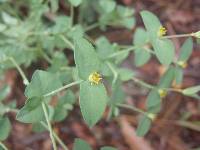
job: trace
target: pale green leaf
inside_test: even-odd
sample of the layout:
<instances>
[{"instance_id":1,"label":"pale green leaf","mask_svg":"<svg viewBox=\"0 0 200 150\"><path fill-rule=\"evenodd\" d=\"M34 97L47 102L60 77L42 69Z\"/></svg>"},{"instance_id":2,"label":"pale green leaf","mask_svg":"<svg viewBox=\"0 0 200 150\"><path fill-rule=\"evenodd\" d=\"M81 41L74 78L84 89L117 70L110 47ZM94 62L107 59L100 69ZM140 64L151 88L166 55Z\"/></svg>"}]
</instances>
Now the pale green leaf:
<instances>
[{"instance_id":1,"label":"pale green leaf","mask_svg":"<svg viewBox=\"0 0 200 150\"><path fill-rule=\"evenodd\" d=\"M78 70L79 77L85 80L87 80L90 74L96 71L99 71L100 67L100 61L94 48L88 41L82 38L80 38L75 40L75 48L74 55L76 66Z\"/></svg>"},{"instance_id":2,"label":"pale green leaf","mask_svg":"<svg viewBox=\"0 0 200 150\"><path fill-rule=\"evenodd\" d=\"M99 3L103 10L107 13L108 13L114 10L116 5L116 2L112 0L100 0Z\"/></svg>"},{"instance_id":3,"label":"pale green leaf","mask_svg":"<svg viewBox=\"0 0 200 150\"><path fill-rule=\"evenodd\" d=\"M2 141L6 139L9 135L11 129L11 125L10 121L7 117L4 117L0 118L0 141Z\"/></svg>"},{"instance_id":4,"label":"pale green leaf","mask_svg":"<svg viewBox=\"0 0 200 150\"><path fill-rule=\"evenodd\" d=\"M198 85L196 86L190 87L183 90L182 93L185 95L192 95L198 93L200 90L200 85Z\"/></svg>"},{"instance_id":5,"label":"pale green leaf","mask_svg":"<svg viewBox=\"0 0 200 150\"><path fill-rule=\"evenodd\" d=\"M139 124L137 128L136 133L138 136L144 136L149 130L151 126L151 121L148 117L144 116L140 119Z\"/></svg>"},{"instance_id":6,"label":"pale green leaf","mask_svg":"<svg viewBox=\"0 0 200 150\"><path fill-rule=\"evenodd\" d=\"M104 146L106 147L103 147L99 150L118 150L116 148L108 146Z\"/></svg>"},{"instance_id":7,"label":"pale green leaf","mask_svg":"<svg viewBox=\"0 0 200 150\"><path fill-rule=\"evenodd\" d=\"M156 55L158 59L161 63L161 64L169 66L167 65L171 64L174 58L175 49L173 44L172 41L171 41L167 39L162 40L158 39L156 39L153 43L153 47Z\"/></svg>"},{"instance_id":8,"label":"pale green leaf","mask_svg":"<svg viewBox=\"0 0 200 150\"><path fill-rule=\"evenodd\" d=\"M189 58L192 53L193 47L193 43L192 38L188 38L183 44L180 50L180 54L178 60L179 61L181 61L186 62Z\"/></svg>"},{"instance_id":9,"label":"pale green leaf","mask_svg":"<svg viewBox=\"0 0 200 150\"><path fill-rule=\"evenodd\" d=\"M75 139L74 146L73 145L73 150L92 150L91 146L85 141L81 139Z\"/></svg>"},{"instance_id":10,"label":"pale green leaf","mask_svg":"<svg viewBox=\"0 0 200 150\"><path fill-rule=\"evenodd\" d=\"M76 7L80 5L81 4L83 0L69 0L69 1L72 5Z\"/></svg>"},{"instance_id":11,"label":"pale green leaf","mask_svg":"<svg viewBox=\"0 0 200 150\"><path fill-rule=\"evenodd\" d=\"M88 81L85 81L81 83L80 88L80 104L81 112L86 123L91 127L101 118L105 110L107 102L107 97L106 90L103 84L101 83L97 85L90 85L92 84Z\"/></svg>"},{"instance_id":12,"label":"pale green leaf","mask_svg":"<svg viewBox=\"0 0 200 150\"><path fill-rule=\"evenodd\" d=\"M48 93L53 91L61 87L62 85L60 81L57 76L51 73L44 71L40 70L36 70L33 75L31 80L30 84L26 87L25 92L26 97L30 98L35 97L41 97Z\"/></svg>"},{"instance_id":13,"label":"pale green leaf","mask_svg":"<svg viewBox=\"0 0 200 150\"><path fill-rule=\"evenodd\" d=\"M28 99L25 105L20 110L17 114L16 119L20 121L20 122L27 123L34 123L44 120L44 115L41 103L43 101L39 98L35 97L35 98Z\"/></svg>"}]
</instances>

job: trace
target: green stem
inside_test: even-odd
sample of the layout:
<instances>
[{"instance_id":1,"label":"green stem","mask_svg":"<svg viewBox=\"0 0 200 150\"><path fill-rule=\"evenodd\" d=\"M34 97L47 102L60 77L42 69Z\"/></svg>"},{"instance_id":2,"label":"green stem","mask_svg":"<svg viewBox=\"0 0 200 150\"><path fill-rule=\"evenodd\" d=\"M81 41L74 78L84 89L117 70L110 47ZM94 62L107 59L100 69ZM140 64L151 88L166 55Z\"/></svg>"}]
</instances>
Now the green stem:
<instances>
[{"instance_id":1,"label":"green stem","mask_svg":"<svg viewBox=\"0 0 200 150\"><path fill-rule=\"evenodd\" d=\"M59 138L57 134L53 131L53 135L58 143L60 144L60 147L61 145L64 150L68 150L68 149L61 139ZM48 126L43 122L41 121L42 126L46 128L48 130L49 130Z\"/></svg>"},{"instance_id":2,"label":"green stem","mask_svg":"<svg viewBox=\"0 0 200 150\"><path fill-rule=\"evenodd\" d=\"M18 64L17 63L14 58L10 57L9 58L9 59L17 69L18 70L20 74L23 79L23 83L26 85L30 84L29 83L28 79L26 78L25 74Z\"/></svg>"},{"instance_id":3,"label":"green stem","mask_svg":"<svg viewBox=\"0 0 200 150\"><path fill-rule=\"evenodd\" d=\"M48 116L47 109L44 102L43 101L42 106L45 117L48 127L50 135L51 140L53 145L53 149L56 150L57 150L56 144L53 134L53 132L50 121Z\"/></svg>"},{"instance_id":4,"label":"green stem","mask_svg":"<svg viewBox=\"0 0 200 150\"><path fill-rule=\"evenodd\" d=\"M106 63L112 72L114 77L112 83L113 84L115 84L116 80L117 82L118 74L117 72L111 63L107 61Z\"/></svg>"},{"instance_id":5,"label":"green stem","mask_svg":"<svg viewBox=\"0 0 200 150\"><path fill-rule=\"evenodd\" d=\"M155 87L139 79L135 77L133 77L132 80L137 83L147 88L151 89L155 88Z\"/></svg>"},{"instance_id":6,"label":"green stem","mask_svg":"<svg viewBox=\"0 0 200 150\"><path fill-rule=\"evenodd\" d=\"M123 54L126 53L128 53L138 47L139 46L134 46L130 47L124 50L119 51L110 55L109 57L108 55L108 58L112 58Z\"/></svg>"},{"instance_id":7,"label":"green stem","mask_svg":"<svg viewBox=\"0 0 200 150\"><path fill-rule=\"evenodd\" d=\"M1 146L4 150L8 150L8 149L0 140L0 148Z\"/></svg>"},{"instance_id":8,"label":"green stem","mask_svg":"<svg viewBox=\"0 0 200 150\"><path fill-rule=\"evenodd\" d=\"M147 115L145 114L147 113L142 110L136 107L130 105L124 104L123 104L117 103L119 104L115 104L119 107L129 109L142 114L145 115Z\"/></svg>"},{"instance_id":9,"label":"green stem","mask_svg":"<svg viewBox=\"0 0 200 150\"><path fill-rule=\"evenodd\" d=\"M97 21L97 23L95 23L85 28L85 32L87 32L93 29L98 27L100 25Z\"/></svg>"},{"instance_id":10,"label":"green stem","mask_svg":"<svg viewBox=\"0 0 200 150\"><path fill-rule=\"evenodd\" d=\"M74 16L74 8L72 4L70 7L70 12L71 24L70 23L71 27L73 26Z\"/></svg>"},{"instance_id":11,"label":"green stem","mask_svg":"<svg viewBox=\"0 0 200 150\"><path fill-rule=\"evenodd\" d=\"M82 80L78 80L78 81L73 82L64 86L53 91L44 95L44 97L52 96L53 95L61 91L70 87L81 83L82 82L84 82Z\"/></svg>"},{"instance_id":12,"label":"green stem","mask_svg":"<svg viewBox=\"0 0 200 150\"><path fill-rule=\"evenodd\" d=\"M167 38L176 38L185 37L189 37L193 36L192 33L188 33L190 34L185 34L173 35L165 36L161 37L164 39Z\"/></svg>"},{"instance_id":13,"label":"green stem","mask_svg":"<svg viewBox=\"0 0 200 150\"><path fill-rule=\"evenodd\" d=\"M70 41L62 35L60 35L60 37L73 51L75 48L71 41Z\"/></svg>"}]
</instances>

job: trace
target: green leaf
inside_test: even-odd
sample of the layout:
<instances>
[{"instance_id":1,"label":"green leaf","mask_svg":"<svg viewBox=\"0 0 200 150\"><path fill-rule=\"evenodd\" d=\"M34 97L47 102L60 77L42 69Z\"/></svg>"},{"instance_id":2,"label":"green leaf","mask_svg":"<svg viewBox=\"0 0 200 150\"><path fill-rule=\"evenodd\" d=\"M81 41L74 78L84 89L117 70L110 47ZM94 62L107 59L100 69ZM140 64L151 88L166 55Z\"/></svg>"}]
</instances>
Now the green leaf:
<instances>
[{"instance_id":1,"label":"green leaf","mask_svg":"<svg viewBox=\"0 0 200 150\"><path fill-rule=\"evenodd\" d=\"M133 75L134 77L134 72L132 70L124 68L121 68L117 70L120 78L122 81L127 81L131 79L132 79Z\"/></svg>"},{"instance_id":2,"label":"green leaf","mask_svg":"<svg viewBox=\"0 0 200 150\"><path fill-rule=\"evenodd\" d=\"M41 97L48 93L53 91L61 87L62 85L60 81L57 76L51 73L44 71L40 70L36 70L33 75L31 80L30 84L26 87L25 92L26 97L30 98L35 97Z\"/></svg>"},{"instance_id":3,"label":"green leaf","mask_svg":"<svg viewBox=\"0 0 200 150\"><path fill-rule=\"evenodd\" d=\"M134 45L142 46L146 44L148 44L146 43L150 40L149 39L147 32L142 28L137 28L135 32L133 37L133 41Z\"/></svg>"},{"instance_id":4,"label":"green leaf","mask_svg":"<svg viewBox=\"0 0 200 150\"><path fill-rule=\"evenodd\" d=\"M103 36L101 37L96 40L97 52L100 58L102 59L106 59L107 56L109 56L115 52L115 50L113 46L108 40L106 37Z\"/></svg>"},{"instance_id":5,"label":"green leaf","mask_svg":"<svg viewBox=\"0 0 200 150\"><path fill-rule=\"evenodd\" d=\"M80 5L81 4L83 0L69 0L69 1L72 5L76 7Z\"/></svg>"},{"instance_id":6,"label":"green leaf","mask_svg":"<svg viewBox=\"0 0 200 150\"><path fill-rule=\"evenodd\" d=\"M196 86L190 87L183 90L182 93L185 95L193 95L199 92L200 90L200 85L198 85Z\"/></svg>"},{"instance_id":7,"label":"green leaf","mask_svg":"<svg viewBox=\"0 0 200 150\"><path fill-rule=\"evenodd\" d=\"M116 148L108 146L104 146L106 147L103 147L99 150L118 150Z\"/></svg>"},{"instance_id":8,"label":"green leaf","mask_svg":"<svg viewBox=\"0 0 200 150\"><path fill-rule=\"evenodd\" d=\"M175 69L175 78L176 84L181 84L183 80L183 69L181 67L177 66Z\"/></svg>"},{"instance_id":9,"label":"green leaf","mask_svg":"<svg viewBox=\"0 0 200 150\"><path fill-rule=\"evenodd\" d=\"M161 99L159 94L157 90L155 89L153 90L148 94L147 99L147 108L148 112L155 113L159 112L160 111L161 103Z\"/></svg>"},{"instance_id":10,"label":"green leaf","mask_svg":"<svg viewBox=\"0 0 200 150\"><path fill-rule=\"evenodd\" d=\"M0 23L0 32L4 31L6 29L6 25Z\"/></svg>"},{"instance_id":11,"label":"green leaf","mask_svg":"<svg viewBox=\"0 0 200 150\"><path fill-rule=\"evenodd\" d=\"M112 0L100 0L99 3L103 10L107 13L108 13L114 10L116 6L116 2Z\"/></svg>"},{"instance_id":12,"label":"green leaf","mask_svg":"<svg viewBox=\"0 0 200 150\"><path fill-rule=\"evenodd\" d=\"M106 90L103 84L93 85L88 81L85 81L81 83L80 88L80 104L81 112L86 123L91 127L101 118L105 110L107 102L107 97Z\"/></svg>"},{"instance_id":13,"label":"green leaf","mask_svg":"<svg viewBox=\"0 0 200 150\"><path fill-rule=\"evenodd\" d=\"M3 86L2 90L1 88L0 90L0 101L4 100L6 97L10 92L11 91L10 86L7 85Z\"/></svg>"},{"instance_id":14,"label":"green leaf","mask_svg":"<svg viewBox=\"0 0 200 150\"><path fill-rule=\"evenodd\" d=\"M73 150L92 150L91 146L85 141L81 139L75 139L75 144L74 142Z\"/></svg>"},{"instance_id":15,"label":"green leaf","mask_svg":"<svg viewBox=\"0 0 200 150\"><path fill-rule=\"evenodd\" d=\"M180 50L180 54L178 60L179 61L181 61L186 62L189 58L192 53L193 47L193 42L191 37L187 39L183 44Z\"/></svg>"},{"instance_id":16,"label":"green leaf","mask_svg":"<svg viewBox=\"0 0 200 150\"><path fill-rule=\"evenodd\" d=\"M175 49L173 44L170 40L166 39L163 40L157 39L152 43L153 45L153 47L156 55L161 64L165 65L169 66L168 65L172 63L174 57Z\"/></svg>"},{"instance_id":17,"label":"green leaf","mask_svg":"<svg viewBox=\"0 0 200 150\"><path fill-rule=\"evenodd\" d=\"M140 13L145 26L148 32L150 37L153 38L150 40L155 39L156 39L158 35L159 28L162 26L157 16L152 13L148 11L143 11Z\"/></svg>"},{"instance_id":18,"label":"green leaf","mask_svg":"<svg viewBox=\"0 0 200 150\"><path fill-rule=\"evenodd\" d=\"M44 120L44 115L41 103L42 101L43 100L37 97L33 97L35 98L28 99L25 105L20 110L17 114L16 119L20 121L20 122L27 123L36 123L40 121Z\"/></svg>"},{"instance_id":19,"label":"green leaf","mask_svg":"<svg viewBox=\"0 0 200 150\"><path fill-rule=\"evenodd\" d=\"M3 117L1 118L0 119L0 134L1 132L0 137L0 141L2 141L6 139L9 135L11 129L11 125L10 121L7 117Z\"/></svg>"},{"instance_id":20,"label":"green leaf","mask_svg":"<svg viewBox=\"0 0 200 150\"><path fill-rule=\"evenodd\" d=\"M41 123L35 123L32 125L32 129L33 131L38 133L43 132L47 130Z\"/></svg>"},{"instance_id":21,"label":"green leaf","mask_svg":"<svg viewBox=\"0 0 200 150\"><path fill-rule=\"evenodd\" d=\"M12 25L17 25L18 21L15 17L13 17L7 13L6 12L2 12L2 14L1 12L2 18L5 24Z\"/></svg>"},{"instance_id":22,"label":"green leaf","mask_svg":"<svg viewBox=\"0 0 200 150\"><path fill-rule=\"evenodd\" d=\"M150 59L151 58L151 54L146 50L142 48L140 49L135 49L134 54L134 64L138 67L142 66L147 63Z\"/></svg>"},{"instance_id":23,"label":"green leaf","mask_svg":"<svg viewBox=\"0 0 200 150\"><path fill-rule=\"evenodd\" d=\"M138 127L136 131L136 134L139 136L144 136L149 130L151 126L151 121L148 117L144 116L140 119Z\"/></svg>"},{"instance_id":24,"label":"green leaf","mask_svg":"<svg viewBox=\"0 0 200 150\"><path fill-rule=\"evenodd\" d=\"M100 61L94 48L88 41L82 38L80 38L75 40L75 50L74 55L75 61L78 71L79 77L85 80L87 80L90 74L96 71L99 71L100 67Z\"/></svg>"},{"instance_id":25,"label":"green leaf","mask_svg":"<svg viewBox=\"0 0 200 150\"><path fill-rule=\"evenodd\" d=\"M52 13L53 11L54 13L58 10L59 6L59 1L57 0L50 0L51 6Z\"/></svg>"},{"instance_id":26,"label":"green leaf","mask_svg":"<svg viewBox=\"0 0 200 150\"><path fill-rule=\"evenodd\" d=\"M169 67L163 75L160 80L158 84L158 88L169 88L171 85L175 77L175 68L173 67Z\"/></svg>"}]
</instances>

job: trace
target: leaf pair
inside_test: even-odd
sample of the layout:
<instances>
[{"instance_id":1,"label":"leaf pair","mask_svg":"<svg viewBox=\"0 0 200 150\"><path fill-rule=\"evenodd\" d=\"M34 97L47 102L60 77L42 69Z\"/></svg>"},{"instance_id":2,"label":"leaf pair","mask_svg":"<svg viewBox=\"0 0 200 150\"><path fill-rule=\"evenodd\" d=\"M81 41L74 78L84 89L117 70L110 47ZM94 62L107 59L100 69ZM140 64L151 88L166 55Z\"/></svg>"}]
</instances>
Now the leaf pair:
<instances>
[{"instance_id":1,"label":"leaf pair","mask_svg":"<svg viewBox=\"0 0 200 150\"><path fill-rule=\"evenodd\" d=\"M80 108L84 119L89 126L92 126L100 119L104 112L107 104L107 97L106 90L104 86L101 82L98 84L94 84L90 83L89 78L89 77L92 73L97 72L100 70L101 62L93 46L86 40L82 38L80 38L75 40L75 45L74 56L76 65L78 72L79 77L83 80L84 80L80 85Z\"/></svg>"}]
</instances>

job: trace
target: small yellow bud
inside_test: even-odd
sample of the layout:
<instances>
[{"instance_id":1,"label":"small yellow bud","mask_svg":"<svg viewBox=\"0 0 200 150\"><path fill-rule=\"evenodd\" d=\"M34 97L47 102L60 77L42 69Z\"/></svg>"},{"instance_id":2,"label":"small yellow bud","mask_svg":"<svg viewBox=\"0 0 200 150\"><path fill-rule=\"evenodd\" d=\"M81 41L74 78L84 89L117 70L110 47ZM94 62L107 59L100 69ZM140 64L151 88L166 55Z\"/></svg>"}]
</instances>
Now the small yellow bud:
<instances>
[{"instance_id":1,"label":"small yellow bud","mask_svg":"<svg viewBox=\"0 0 200 150\"><path fill-rule=\"evenodd\" d=\"M161 37L165 35L166 35L167 32L166 28L161 26L158 31L158 33L157 33L159 37Z\"/></svg>"},{"instance_id":2,"label":"small yellow bud","mask_svg":"<svg viewBox=\"0 0 200 150\"><path fill-rule=\"evenodd\" d=\"M200 31L196 32L191 34L191 35L196 38L199 38L200 40Z\"/></svg>"},{"instance_id":3,"label":"small yellow bud","mask_svg":"<svg viewBox=\"0 0 200 150\"><path fill-rule=\"evenodd\" d=\"M187 63L183 61L178 61L177 63L180 67L185 68L187 67Z\"/></svg>"},{"instance_id":4,"label":"small yellow bud","mask_svg":"<svg viewBox=\"0 0 200 150\"><path fill-rule=\"evenodd\" d=\"M167 91L162 89L159 89L158 92L161 98L162 98L166 97L167 93Z\"/></svg>"},{"instance_id":5,"label":"small yellow bud","mask_svg":"<svg viewBox=\"0 0 200 150\"><path fill-rule=\"evenodd\" d=\"M156 114L150 113L147 114L148 118L149 118L153 121L156 117Z\"/></svg>"},{"instance_id":6,"label":"small yellow bud","mask_svg":"<svg viewBox=\"0 0 200 150\"><path fill-rule=\"evenodd\" d=\"M90 74L88 79L91 83L91 85L96 84L96 85L100 83L99 82L102 80L101 76L98 72L94 72Z\"/></svg>"}]
</instances>

